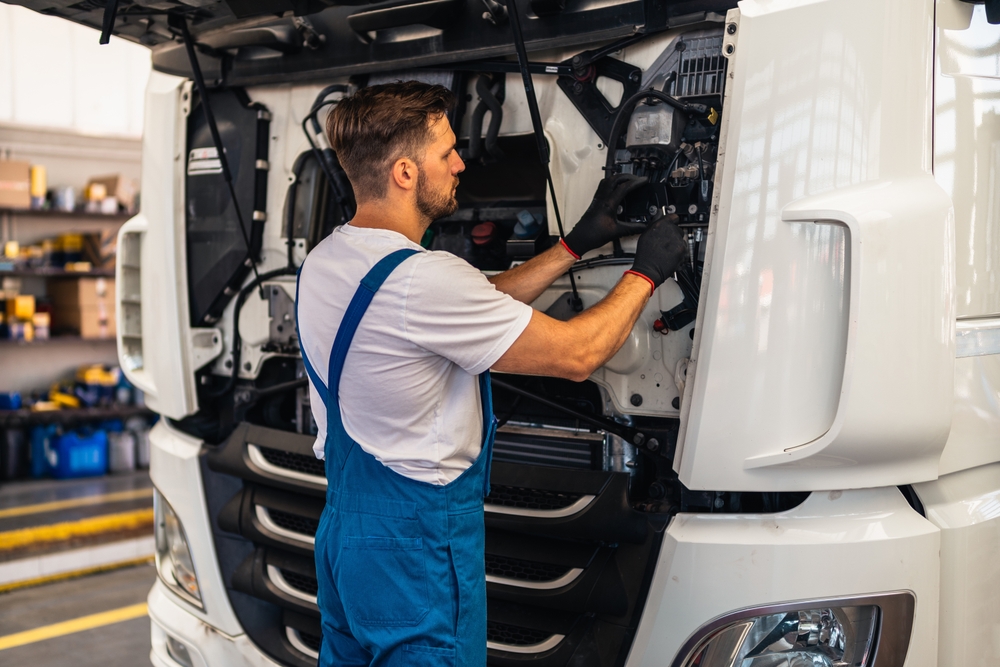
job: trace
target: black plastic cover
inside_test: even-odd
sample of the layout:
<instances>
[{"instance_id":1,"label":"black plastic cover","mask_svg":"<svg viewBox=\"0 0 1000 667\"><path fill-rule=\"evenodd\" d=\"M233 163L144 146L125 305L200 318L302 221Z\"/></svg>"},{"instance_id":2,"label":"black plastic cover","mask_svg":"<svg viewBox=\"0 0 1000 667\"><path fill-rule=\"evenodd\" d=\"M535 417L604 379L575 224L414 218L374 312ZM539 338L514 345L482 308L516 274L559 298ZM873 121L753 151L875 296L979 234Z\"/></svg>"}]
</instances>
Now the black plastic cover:
<instances>
[{"instance_id":1,"label":"black plastic cover","mask_svg":"<svg viewBox=\"0 0 1000 667\"><path fill-rule=\"evenodd\" d=\"M214 113L232 177L246 233L251 241L247 247L204 112L203 100L196 100L188 118L187 147L185 170L185 222L190 312L192 327L211 325L219 319L226 305L239 289L251 269L251 259L256 259L260 252L266 207L267 167L269 136L269 114L263 106L252 103L243 91L236 89L209 92L209 102Z\"/></svg>"}]
</instances>

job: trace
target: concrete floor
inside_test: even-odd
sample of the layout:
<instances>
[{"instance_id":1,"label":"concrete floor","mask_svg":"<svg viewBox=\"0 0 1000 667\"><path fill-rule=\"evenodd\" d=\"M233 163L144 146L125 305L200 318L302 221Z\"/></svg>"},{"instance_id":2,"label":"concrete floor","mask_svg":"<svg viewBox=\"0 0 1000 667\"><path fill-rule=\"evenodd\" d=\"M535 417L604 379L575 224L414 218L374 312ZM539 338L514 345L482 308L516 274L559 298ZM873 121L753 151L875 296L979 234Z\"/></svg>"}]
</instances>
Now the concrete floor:
<instances>
[{"instance_id":1,"label":"concrete floor","mask_svg":"<svg viewBox=\"0 0 1000 667\"><path fill-rule=\"evenodd\" d=\"M71 580L0 594L0 637L144 602L156 577L152 565L133 567ZM69 665L76 667L149 667L150 629L148 618L137 618L0 651L0 666L59 667Z\"/></svg>"}]
</instances>

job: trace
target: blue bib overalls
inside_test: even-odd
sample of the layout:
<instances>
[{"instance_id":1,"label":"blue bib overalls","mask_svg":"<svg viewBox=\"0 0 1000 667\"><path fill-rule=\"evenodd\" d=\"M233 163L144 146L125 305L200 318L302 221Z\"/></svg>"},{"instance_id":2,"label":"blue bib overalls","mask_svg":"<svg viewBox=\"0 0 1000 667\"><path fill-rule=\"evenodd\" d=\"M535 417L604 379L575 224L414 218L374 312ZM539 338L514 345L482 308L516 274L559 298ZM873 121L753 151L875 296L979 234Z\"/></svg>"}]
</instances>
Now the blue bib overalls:
<instances>
[{"instance_id":1,"label":"blue bib overalls","mask_svg":"<svg viewBox=\"0 0 1000 667\"><path fill-rule=\"evenodd\" d=\"M477 460L451 483L441 486L410 479L391 470L362 449L344 430L339 403L339 385L346 355L359 323L374 296L390 273L416 250L398 250L379 261L363 279L339 327L330 357L327 389L302 351L303 361L310 378L326 405L327 421L326 455L327 497L314 544L323 635L319 661L320 666L482 667L486 660L486 600L484 558L484 497L488 494L489 471L495 428L488 372L478 378L483 410L483 444Z\"/></svg>"}]
</instances>

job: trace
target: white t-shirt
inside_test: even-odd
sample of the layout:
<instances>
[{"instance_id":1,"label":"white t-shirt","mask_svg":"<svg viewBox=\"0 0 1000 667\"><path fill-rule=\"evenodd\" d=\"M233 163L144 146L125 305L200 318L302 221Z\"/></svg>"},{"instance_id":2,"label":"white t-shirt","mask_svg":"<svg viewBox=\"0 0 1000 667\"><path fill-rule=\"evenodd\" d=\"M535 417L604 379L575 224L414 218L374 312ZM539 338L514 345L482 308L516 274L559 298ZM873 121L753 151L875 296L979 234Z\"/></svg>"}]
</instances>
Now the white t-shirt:
<instances>
[{"instance_id":1,"label":"white t-shirt","mask_svg":"<svg viewBox=\"0 0 1000 667\"><path fill-rule=\"evenodd\" d=\"M398 266L376 293L357 330L346 358L340 386L341 414L347 433L365 450L389 468L406 477L435 484L445 484L456 478L479 457L482 438L482 414L477 375L489 369L507 350L529 324L532 308L497 290L479 270L448 252L427 251L395 231L354 227L348 224L338 227L309 254L302 270L298 309L301 345L319 377L326 385L331 348L346 308L365 274L383 257L400 248L421 250ZM324 457L327 421L326 408L310 381L312 411L320 432L313 449L319 459Z\"/></svg>"}]
</instances>

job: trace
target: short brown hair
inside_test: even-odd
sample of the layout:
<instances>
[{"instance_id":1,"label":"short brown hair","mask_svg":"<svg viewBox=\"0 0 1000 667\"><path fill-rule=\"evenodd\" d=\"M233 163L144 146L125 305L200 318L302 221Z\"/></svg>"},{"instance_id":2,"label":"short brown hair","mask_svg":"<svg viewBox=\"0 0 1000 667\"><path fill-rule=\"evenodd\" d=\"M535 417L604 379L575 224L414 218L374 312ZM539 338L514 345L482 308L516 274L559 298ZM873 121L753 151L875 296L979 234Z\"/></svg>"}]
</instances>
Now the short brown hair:
<instances>
[{"instance_id":1,"label":"short brown hair","mask_svg":"<svg viewBox=\"0 0 1000 667\"><path fill-rule=\"evenodd\" d=\"M338 103L327 119L326 128L329 141L354 188L357 200L380 199L386 195L388 172L392 164L400 158L407 157L419 163L422 150L430 139L429 126L449 111L455 103L454 94L444 86L427 84L416 81L406 81L367 87Z\"/></svg>"}]
</instances>

